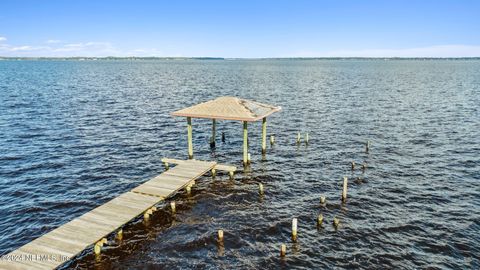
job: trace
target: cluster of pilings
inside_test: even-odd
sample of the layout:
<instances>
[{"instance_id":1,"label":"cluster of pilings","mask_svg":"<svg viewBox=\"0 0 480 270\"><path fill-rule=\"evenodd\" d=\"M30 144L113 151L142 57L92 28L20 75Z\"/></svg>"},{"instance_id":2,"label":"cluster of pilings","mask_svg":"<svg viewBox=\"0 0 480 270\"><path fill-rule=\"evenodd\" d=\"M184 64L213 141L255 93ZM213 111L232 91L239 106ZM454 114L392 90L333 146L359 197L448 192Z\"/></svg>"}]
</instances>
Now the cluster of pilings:
<instances>
[{"instance_id":1,"label":"cluster of pilings","mask_svg":"<svg viewBox=\"0 0 480 270\"><path fill-rule=\"evenodd\" d=\"M343 176L343 182L341 194L341 200L342 204L346 204L347 200L348 186L348 176ZM297 242L298 236L298 222L297 218L293 218L292 221L291 234L291 238L292 242ZM321 227L324 222L324 217L321 212L316 219L316 224L317 228ZM335 230L339 229L340 224L340 220L338 217L334 216L332 220L332 224ZM280 256L285 257L287 252L285 244L280 244ZM327 198L324 196L320 196L320 205L326 208L327 202ZM367 141L365 147L365 152L369 154L370 146L370 141ZM365 173L367 166L365 161L361 166L362 173ZM299 145L301 142L301 134L298 132L296 141ZM353 172L355 169L355 162L351 161L351 168ZM305 138L305 143L308 144L309 137L307 132ZM263 192L263 185L262 187L262 194Z\"/></svg>"},{"instance_id":2,"label":"cluster of pilings","mask_svg":"<svg viewBox=\"0 0 480 270\"><path fill-rule=\"evenodd\" d=\"M298 219L293 217L291 225L291 239L293 243L297 242L298 238ZM344 175L343 182L341 192L341 203L345 205L347 201L348 185L348 177ZM219 246L219 250L223 252L224 248L224 230L218 230L217 242ZM317 228L322 227L325 218L321 212L316 218L316 224ZM334 216L332 220L332 225L337 231L340 226L340 220L338 217ZM280 257L285 257L287 253L287 248L286 244L280 244ZM320 196L320 205L325 208L327 204L327 198L324 196ZM258 185L259 194L262 196L264 195L264 186L261 182ZM365 152L369 154L370 145L370 141L366 141ZM301 133L298 133L297 136L296 143L299 144L301 143ZM365 161L361 166L362 173L364 173L367 167ZM304 142L308 145L309 141L309 135L310 134L306 133ZM352 161L351 166L352 171L355 170L355 162ZM271 139L271 143L274 144L274 138L272 135Z\"/></svg>"},{"instance_id":3,"label":"cluster of pilings","mask_svg":"<svg viewBox=\"0 0 480 270\"><path fill-rule=\"evenodd\" d=\"M298 240L298 218L292 218L291 225L291 241L295 244ZM341 192L341 204L347 204L348 184L348 177L344 175ZM218 229L216 237L220 255L224 253L224 230ZM105 238L96 243L94 247L95 254L99 255L102 246L107 243L107 239ZM317 228L322 227L326 220L321 212L315 219ZM145 212L143 217L146 223L154 212L158 209L154 206ZM340 220L338 217L334 216L331 223L335 230L338 230L340 226ZM283 242L280 246L280 257L285 257L287 253L287 246ZM175 201L170 201L170 210L172 215L176 215L176 206ZM186 193L190 196L192 187L195 185L195 181L193 181L185 187ZM324 196L320 196L320 205L325 208L327 205L327 198ZM264 185L261 183L258 184L258 191L261 197L265 192ZM121 229L117 232L116 237L118 240L122 240L123 234L123 230ZM365 152L369 154L370 148L370 141L367 141L365 147ZM358 168L356 164L353 160L350 164L352 172ZM364 174L367 168L367 164L365 162L360 167L360 169ZM298 132L296 141L298 145L301 143L301 134ZM309 144L309 135L307 132L304 137L305 144ZM272 146L275 142L275 138L273 134L269 139ZM216 175L216 170L212 169L211 174L214 179ZM169 170L169 164L164 161L165 169ZM263 139L262 141L266 143L266 134ZM233 179L233 175L230 171L230 179ZM262 149L264 145L262 142Z\"/></svg>"}]
</instances>

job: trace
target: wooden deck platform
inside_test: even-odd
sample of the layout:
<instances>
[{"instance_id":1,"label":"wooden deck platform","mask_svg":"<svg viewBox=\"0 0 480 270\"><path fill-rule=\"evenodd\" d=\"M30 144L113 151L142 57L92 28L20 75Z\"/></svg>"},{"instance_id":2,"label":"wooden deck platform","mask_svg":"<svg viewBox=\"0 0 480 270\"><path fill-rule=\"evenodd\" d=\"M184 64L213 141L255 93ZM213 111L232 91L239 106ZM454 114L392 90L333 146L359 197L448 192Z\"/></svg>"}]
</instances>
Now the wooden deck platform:
<instances>
[{"instance_id":1,"label":"wooden deck platform","mask_svg":"<svg viewBox=\"0 0 480 270\"><path fill-rule=\"evenodd\" d=\"M108 235L122 228L125 224L148 211L156 204L168 197L172 196L179 190L189 185L198 178L210 171L221 170L232 172L236 170L234 166L220 165L214 162L191 160L162 159L163 162L173 163L178 165L166 171L158 176L123 194L46 234L4 256L0 262L0 269L55 269L88 248L92 248L98 243L102 243Z\"/></svg>"}]
</instances>

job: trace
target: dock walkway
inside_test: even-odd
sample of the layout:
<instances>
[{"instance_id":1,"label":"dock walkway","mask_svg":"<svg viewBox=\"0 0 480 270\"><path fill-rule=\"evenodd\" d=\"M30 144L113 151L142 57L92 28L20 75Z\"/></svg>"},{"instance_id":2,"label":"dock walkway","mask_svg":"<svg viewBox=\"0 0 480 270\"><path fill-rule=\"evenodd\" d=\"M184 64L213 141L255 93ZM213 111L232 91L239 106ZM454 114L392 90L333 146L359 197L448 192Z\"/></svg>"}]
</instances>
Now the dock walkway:
<instances>
[{"instance_id":1,"label":"dock walkway","mask_svg":"<svg viewBox=\"0 0 480 270\"><path fill-rule=\"evenodd\" d=\"M73 220L51 231L4 256L0 262L0 269L54 269L62 265L88 248L98 245L102 245L108 235L121 229L123 225L152 209L156 204L173 195L181 189L191 184L198 178L210 171L214 174L216 170L226 170L232 175L236 168L232 166L219 165L215 162L188 160L162 159L166 162L179 164L154 178L92 210Z\"/></svg>"}]
</instances>

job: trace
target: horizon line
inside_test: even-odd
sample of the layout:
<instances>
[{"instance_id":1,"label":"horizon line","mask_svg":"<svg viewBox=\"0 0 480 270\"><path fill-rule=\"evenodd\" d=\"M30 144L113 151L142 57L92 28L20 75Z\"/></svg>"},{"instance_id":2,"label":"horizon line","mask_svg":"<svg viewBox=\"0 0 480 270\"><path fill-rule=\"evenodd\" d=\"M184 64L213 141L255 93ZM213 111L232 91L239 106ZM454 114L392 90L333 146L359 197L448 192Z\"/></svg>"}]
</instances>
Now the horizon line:
<instances>
[{"instance_id":1,"label":"horizon line","mask_svg":"<svg viewBox=\"0 0 480 270\"><path fill-rule=\"evenodd\" d=\"M0 56L0 59L135 59L185 59L226 60L235 60L237 59L242 60L280 59L306 59L304 60L313 59L480 59L480 56L437 57L421 56L410 57L404 56L390 56L386 57L376 56L320 56L297 57L293 56L289 57L232 57L210 56Z\"/></svg>"}]
</instances>

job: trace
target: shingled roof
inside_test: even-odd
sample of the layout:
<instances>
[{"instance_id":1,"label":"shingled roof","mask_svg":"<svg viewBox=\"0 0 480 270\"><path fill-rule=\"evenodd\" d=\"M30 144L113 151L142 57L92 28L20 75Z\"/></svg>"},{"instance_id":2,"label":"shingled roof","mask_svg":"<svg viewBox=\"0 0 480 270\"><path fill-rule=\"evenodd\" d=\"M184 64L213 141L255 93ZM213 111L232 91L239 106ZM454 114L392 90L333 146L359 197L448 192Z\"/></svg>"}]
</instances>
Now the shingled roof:
<instances>
[{"instance_id":1,"label":"shingled roof","mask_svg":"<svg viewBox=\"0 0 480 270\"><path fill-rule=\"evenodd\" d=\"M259 120L281 110L281 107L278 107L253 101L232 97L219 97L219 98L179 110L172 113L173 116L177 116L197 118L218 119L229 120L248 121L250 122Z\"/></svg>"}]
</instances>

